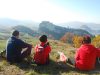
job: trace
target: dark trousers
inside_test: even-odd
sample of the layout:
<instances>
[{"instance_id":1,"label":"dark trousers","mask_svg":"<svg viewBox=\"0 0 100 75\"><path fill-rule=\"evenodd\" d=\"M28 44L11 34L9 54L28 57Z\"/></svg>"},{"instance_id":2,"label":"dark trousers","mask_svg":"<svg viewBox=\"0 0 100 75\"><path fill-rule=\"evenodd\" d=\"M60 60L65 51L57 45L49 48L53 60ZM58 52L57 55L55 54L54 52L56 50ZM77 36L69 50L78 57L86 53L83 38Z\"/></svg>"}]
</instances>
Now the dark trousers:
<instances>
[{"instance_id":1,"label":"dark trousers","mask_svg":"<svg viewBox=\"0 0 100 75\"><path fill-rule=\"evenodd\" d=\"M17 62L21 62L24 58L28 57L31 53L31 51L32 47L30 46L28 46L24 52L19 55L18 55L14 57L12 57L7 59L9 63L10 62L15 63Z\"/></svg>"},{"instance_id":2,"label":"dark trousers","mask_svg":"<svg viewBox=\"0 0 100 75\"><path fill-rule=\"evenodd\" d=\"M31 54L31 51L32 47L30 46L28 47L27 48L22 54L21 52L21 58L23 59Z\"/></svg>"},{"instance_id":3,"label":"dark trousers","mask_svg":"<svg viewBox=\"0 0 100 75\"><path fill-rule=\"evenodd\" d=\"M75 65L75 59L73 58L68 58L68 61L67 62L72 65L72 64ZM100 65L100 58L96 58L96 62L95 65L98 66Z\"/></svg>"}]
</instances>

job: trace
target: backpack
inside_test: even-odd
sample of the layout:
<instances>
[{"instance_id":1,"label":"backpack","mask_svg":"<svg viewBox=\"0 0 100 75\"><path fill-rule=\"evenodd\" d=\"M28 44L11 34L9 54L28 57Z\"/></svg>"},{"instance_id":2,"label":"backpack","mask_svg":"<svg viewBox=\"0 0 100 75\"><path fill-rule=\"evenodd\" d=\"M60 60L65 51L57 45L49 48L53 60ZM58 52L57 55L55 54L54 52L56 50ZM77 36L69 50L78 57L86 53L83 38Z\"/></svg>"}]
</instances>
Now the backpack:
<instances>
[{"instance_id":1,"label":"backpack","mask_svg":"<svg viewBox=\"0 0 100 75\"><path fill-rule=\"evenodd\" d=\"M60 55L59 59L60 61L65 62L66 62L67 58L63 52L59 52L58 50L59 57Z\"/></svg>"},{"instance_id":2,"label":"backpack","mask_svg":"<svg viewBox=\"0 0 100 75\"><path fill-rule=\"evenodd\" d=\"M50 45L49 44L48 42L42 46L40 45L39 44L36 52L41 52L39 53L43 52L46 47Z\"/></svg>"},{"instance_id":3,"label":"backpack","mask_svg":"<svg viewBox=\"0 0 100 75\"><path fill-rule=\"evenodd\" d=\"M4 50L0 52L0 57L5 58L6 58L6 50Z\"/></svg>"},{"instance_id":4,"label":"backpack","mask_svg":"<svg viewBox=\"0 0 100 75\"><path fill-rule=\"evenodd\" d=\"M45 61L44 54L44 50L48 45L49 47L49 43L44 44L43 46L39 45L37 46L35 55L34 56L34 60L36 64L45 64L46 62ZM47 58L46 60L48 61Z\"/></svg>"}]
</instances>

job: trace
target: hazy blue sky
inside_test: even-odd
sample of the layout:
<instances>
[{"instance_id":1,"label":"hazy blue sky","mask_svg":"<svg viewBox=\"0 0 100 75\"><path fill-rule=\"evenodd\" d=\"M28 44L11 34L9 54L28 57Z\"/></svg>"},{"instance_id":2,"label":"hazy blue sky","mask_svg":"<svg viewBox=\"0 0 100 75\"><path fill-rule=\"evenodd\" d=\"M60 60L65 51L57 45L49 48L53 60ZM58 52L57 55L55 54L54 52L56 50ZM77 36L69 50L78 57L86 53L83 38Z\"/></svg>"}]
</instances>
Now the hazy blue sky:
<instances>
[{"instance_id":1,"label":"hazy blue sky","mask_svg":"<svg viewBox=\"0 0 100 75\"><path fill-rule=\"evenodd\" d=\"M38 22L42 21L43 20L47 20L55 23L59 23L73 21L90 22L100 23L100 0L0 0L0 18L8 18L24 20L32 20Z\"/></svg>"}]
</instances>

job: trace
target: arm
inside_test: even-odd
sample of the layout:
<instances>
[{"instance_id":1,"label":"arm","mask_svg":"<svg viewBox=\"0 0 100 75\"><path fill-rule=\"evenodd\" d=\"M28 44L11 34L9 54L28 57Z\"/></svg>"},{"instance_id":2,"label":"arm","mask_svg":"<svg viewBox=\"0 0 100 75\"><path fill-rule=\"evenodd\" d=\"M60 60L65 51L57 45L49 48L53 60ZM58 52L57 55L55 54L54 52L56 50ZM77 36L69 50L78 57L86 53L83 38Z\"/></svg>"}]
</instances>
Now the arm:
<instances>
[{"instance_id":1,"label":"arm","mask_svg":"<svg viewBox=\"0 0 100 75\"><path fill-rule=\"evenodd\" d=\"M19 39L18 38L18 43L17 41L18 46L22 48L26 48L31 46L33 46L29 44L24 42L25 41L23 41Z\"/></svg>"},{"instance_id":2,"label":"arm","mask_svg":"<svg viewBox=\"0 0 100 75\"><path fill-rule=\"evenodd\" d=\"M51 53L51 48L52 47L48 46L44 49L44 53L47 55L45 56L49 55L50 51Z\"/></svg>"},{"instance_id":3,"label":"arm","mask_svg":"<svg viewBox=\"0 0 100 75\"><path fill-rule=\"evenodd\" d=\"M78 61L80 56L79 55L79 49L77 49L75 56L75 61Z\"/></svg>"},{"instance_id":4,"label":"arm","mask_svg":"<svg viewBox=\"0 0 100 75\"><path fill-rule=\"evenodd\" d=\"M51 47L49 45L49 49L48 47L49 50L49 54L51 51Z\"/></svg>"},{"instance_id":5,"label":"arm","mask_svg":"<svg viewBox=\"0 0 100 75\"><path fill-rule=\"evenodd\" d=\"M47 42L49 53L51 52L51 47L49 43L50 42Z\"/></svg>"}]
</instances>

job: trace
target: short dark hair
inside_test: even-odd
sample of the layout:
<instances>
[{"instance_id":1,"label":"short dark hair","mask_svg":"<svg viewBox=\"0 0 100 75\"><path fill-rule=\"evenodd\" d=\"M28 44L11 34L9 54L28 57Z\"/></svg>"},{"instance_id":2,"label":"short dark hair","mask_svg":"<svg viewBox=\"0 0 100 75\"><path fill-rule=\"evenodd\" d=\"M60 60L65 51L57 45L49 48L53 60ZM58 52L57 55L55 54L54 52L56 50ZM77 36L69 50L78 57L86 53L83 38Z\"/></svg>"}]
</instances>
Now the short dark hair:
<instances>
[{"instance_id":1,"label":"short dark hair","mask_svg":"<svg viewBox=\"0 0 100 75\"><path fill-rule=\"evenodd\" d=\"M91 43L91 37L89 36L83 36L83 41L82 42L83 44L87 44Z\"/></svg>"},{"instance_id":2,"label":"short dark hair","mask_svg":"<svg viewBox=\"0 0 100 75\"><path fill-rule=\"evenodd\" d=\"M46 35L42 35L42 37L41 35L39 39L40 41L41 42L46 42L47 40L47 36Z\"/></svg>"},{"instance_id":3,"label":"short dark hair","mask_svg":"<svg viewBox=\"0 0 100 75\"><path fill-rule=\"evenodd\" d=\"M19 31L18 30L14 30L12 33L13 36L18 36L19 35Z\"/></svg>"}]
</instances>

